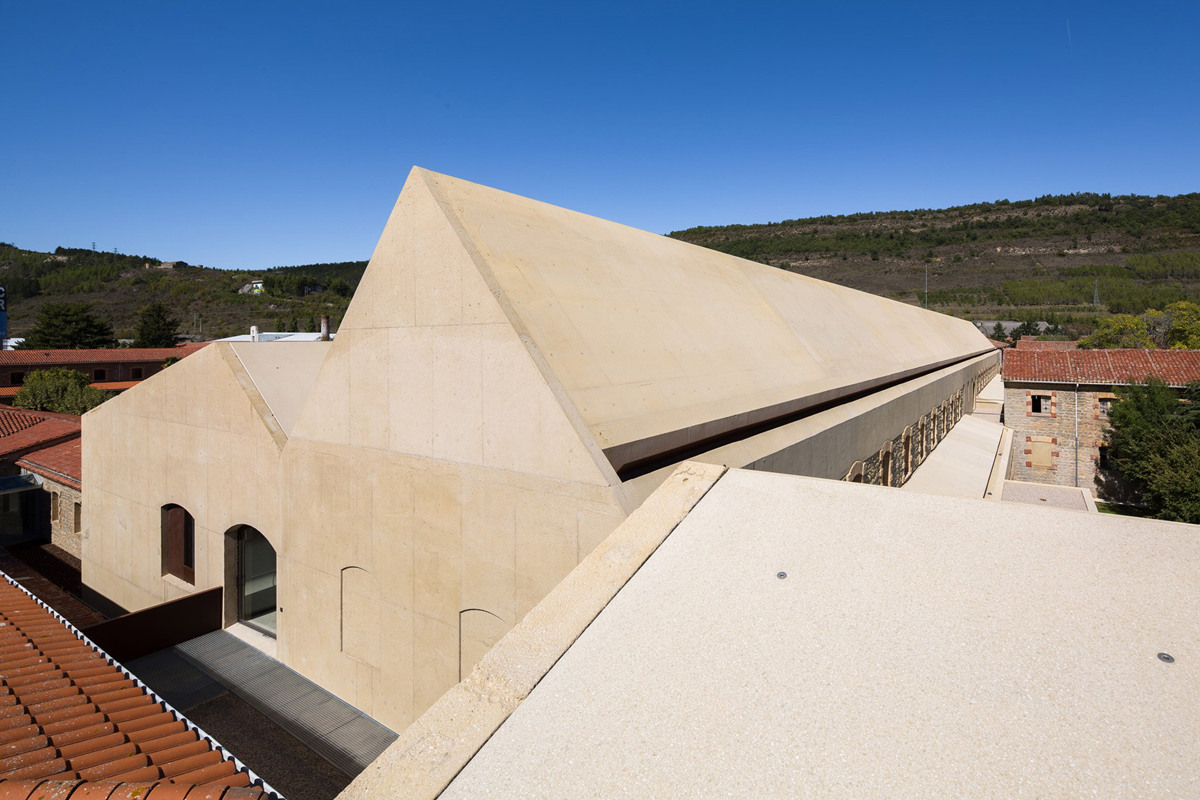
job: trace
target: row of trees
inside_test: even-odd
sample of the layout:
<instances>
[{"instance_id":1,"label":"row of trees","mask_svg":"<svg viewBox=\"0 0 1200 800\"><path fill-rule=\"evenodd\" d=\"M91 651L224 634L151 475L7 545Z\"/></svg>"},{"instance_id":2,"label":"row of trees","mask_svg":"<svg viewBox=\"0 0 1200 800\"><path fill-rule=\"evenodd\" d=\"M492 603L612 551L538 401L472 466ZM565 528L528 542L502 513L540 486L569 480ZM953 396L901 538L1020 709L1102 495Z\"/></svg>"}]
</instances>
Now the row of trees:
<instances>
[{"instance_id":1,"label":"row of trees","mask_svg":"<svg viewBox=\"0 0 1200 800\"><path fill-rule=\"evenodd\" d=\"M1101 319L1093 333L1079 341L1079 347L1085 349L1135 348L1140 349L1160 348L1183 349L1200 349L1200 304L1188 301L1180 301L1167 306L1161 311L1150 309L1139 316L1120 314Z\"/></svg>"},{"instance_id":2,"label":"row of trees","mask_svg":"<svg viewBox=\"0 0 1200 800\"><path fill-rule=\"evenodd\" d=\"M1193 383L1179 396L1161 380L1151 379L1146 384L1126 386L1119 392L1120 400L1110 409L1108 437L1108 470L1114 477L1102 482L1102 491L1110 495L1127 494L1128 498L1143 505L1156 518L1200 524L1200 383Z\"/></svg>"},{"instance_id":3,"label":"row of trees","mask_svg":"<svg viewBox=\"0 0 1200 800\"><path fill-rule=\"evenodd\" d=\"M108 348L116 346L112 325L98 316L91 305L86 303L46 303L40 309L34 326L25 338L24 347L28 349L83 349ZM179 333L179 320L164 303L152 303L140 309L135 328L134 347L170 347L176 344Z\"/></svg>"}]
</instances>

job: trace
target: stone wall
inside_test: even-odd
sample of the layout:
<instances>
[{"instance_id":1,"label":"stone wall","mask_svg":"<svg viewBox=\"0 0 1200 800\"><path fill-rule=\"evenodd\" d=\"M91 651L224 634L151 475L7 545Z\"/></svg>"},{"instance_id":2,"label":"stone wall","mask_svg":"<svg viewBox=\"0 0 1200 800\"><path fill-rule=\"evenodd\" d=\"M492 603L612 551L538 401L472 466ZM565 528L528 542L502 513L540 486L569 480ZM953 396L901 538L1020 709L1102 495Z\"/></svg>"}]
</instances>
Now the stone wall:
<instances>
[{"instance_id":1,"label":"stone wall","mask_svg":"<svg viewBox=\"0 0 1200 800\"><path fill-rule=\"evenodd\" d=\"M1004 422L1014 433L1010 477L1015 480L1079 487L1096 493L1095 479L1099 466L1100 448L1104 441L1107 418L1102 401L1117 397L1110 386L1023 383L1006 384Z\"/></svg>"},{"instance_id":2,"label":"stone wall","mask_svg":"<svg viewBox=\"0 0 1200 800\"><path fill-rule=\"evenodd\" d=\"M902 486L945 436L962 417L967 406L966 395L969 389L965 386L909 424L901 434L881 445L879 452L862 461L854 462L844 478L848 481L897 487Z\"/></svg>"},{"instance_id":3,"label":"stone wall","mask_svg":"<svg viewBox=\"0 0 1200 800\"><path fill-rule=\"evenodd\" d=\"M82 525L82 496L80 491L71 487L51 481L43 477L43 490L49 495L50 515L51 543L57 546L77 557L81 557L82 553L81 531Z\"/></svg>"}]
</instances>

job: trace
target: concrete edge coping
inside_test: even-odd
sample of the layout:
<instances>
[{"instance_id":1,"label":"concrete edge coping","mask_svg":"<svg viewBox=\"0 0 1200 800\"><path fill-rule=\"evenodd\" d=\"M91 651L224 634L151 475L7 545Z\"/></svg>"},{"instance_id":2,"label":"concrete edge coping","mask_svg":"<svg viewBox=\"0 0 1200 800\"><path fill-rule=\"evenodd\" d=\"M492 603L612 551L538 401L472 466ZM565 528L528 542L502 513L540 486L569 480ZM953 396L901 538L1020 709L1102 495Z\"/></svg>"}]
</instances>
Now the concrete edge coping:
<instances>
[{"instance_id":1,"label":"concrete edge coping","mask_svg":"<svg viewBox=\"0 0 1200 800\"><path fill-rule=\"evenodd\" d=\"M1003 428L993 465L985 491L984 499L998 502L1002 500L1004 484L1009 468L1013 435L1012 429L1007 427Z\"/></svg>"},{"instance_id":2,"label":"concrete edge coping","mask_svg":"<svg viewBox=\"0 0 1200 800\"><path fill-rule=\"evenodd\" d=\"M444 694L338 796L339 800L406 798L410 800L432 800L437 798L614 597L728 469L722 466L685 461L644 504L629 516L481 659L469 676Z\"/></svg>"}]
</instances>

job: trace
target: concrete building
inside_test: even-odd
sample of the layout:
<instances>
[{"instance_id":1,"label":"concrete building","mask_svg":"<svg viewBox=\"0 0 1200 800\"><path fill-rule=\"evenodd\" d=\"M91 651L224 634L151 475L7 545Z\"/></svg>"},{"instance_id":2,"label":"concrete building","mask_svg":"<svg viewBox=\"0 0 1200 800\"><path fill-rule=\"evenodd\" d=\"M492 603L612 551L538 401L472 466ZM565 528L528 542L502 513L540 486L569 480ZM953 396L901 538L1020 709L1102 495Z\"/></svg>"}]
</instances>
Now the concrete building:
<instances>
[{"instance_id":1,"label":"concrete building","mask_svg":"<svg viewBox=\"0 0 1200 800\"><path fill-rule=\"evenodd\" d=\"M278 659L398 731L469 673L481 656L639 506L683 460L894 486L903 483L998 370L999 352L969 323L429 172L412 170L334 342L218 342L84 416L83 579L93 597L115 609L137 609L210 587L224 587L226 624L248 624L273 636Z\"/></svg>"},{"instance_id":2,"label":"concrete building","mask_svg":"<svg viewBox=\"0 0 1200 800\"><path fill-rule=\"evenodd\" d=\"M1027 349L1019 347L1005 352L1003 368L1005 391L1004 423L1014 431L1012 477L1016 480L1085 488L1096 494L1096 477L1101 468L1109 407L1117 400L1116 387L1156 377L1179 389L1200 378L1200 351L1176 350L1075 350Z\"/></svg>"},{"instance_id":3,"label":"concrete building","mask_svg":"<svg viewBox=\"0 0 1200 800\"><path fill-rule=\"evenodd\" d=\"M778 474L685 464L483 659L469 677L440 699L340 795L340 800L607 797L897 798L1188 797L1195 795L1200 714L1200 539L1192 525L904 492Z\"/></svg>"}]
</instances>

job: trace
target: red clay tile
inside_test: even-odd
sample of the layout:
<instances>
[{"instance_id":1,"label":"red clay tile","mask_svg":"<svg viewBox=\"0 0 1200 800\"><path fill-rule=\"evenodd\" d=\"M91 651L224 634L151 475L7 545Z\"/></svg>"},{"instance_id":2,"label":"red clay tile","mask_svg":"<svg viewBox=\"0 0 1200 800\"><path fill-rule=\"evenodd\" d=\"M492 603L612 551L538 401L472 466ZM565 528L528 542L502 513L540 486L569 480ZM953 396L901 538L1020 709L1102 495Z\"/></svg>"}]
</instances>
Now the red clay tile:
<instances>
[{"instance_id":1,"label":"red clay tile","mask_svg":"<svg viewBox=\"0 0 1200 800\"><path fill-rule=\"evenodd\" d=\"M199 745L205 750L211 749L208 742L200 740L194 731L184 731L155 738L146 738L136 742L141 751L151 755L156 763L163 763L168 760L161 755L165 751L169 751L175 748L192 745Z\"/></svg>"},{"instance_id":2,"label":"red clay tile","mask_svg":"<svg viewBox=\"0 0 1200 800\"><path fill-rule=\"evenodd\" d=\"M26 751L0 760L0 776L18 772L42 763L56 759L56 751L48 747L43 747Z\"/></svg>"},{"instance_id":3,"label":"red clay tile","mask_svg":"<svg viewBox=\"0 0 1200 800\"><path fill-rule=\"evenodd\" d=\"M31 765L27 767L6 772L0 772L0 778L12 780L43 778L59 775L65 771L65 762L61 759L53 759Z\"/></svg>"},{"instance_id":4,"label":"red clay tile","mask_svg":"<svg viewBox=\"0 0 1200 800\"><path fill-rule=\"evenodd\" d=\"M257 787L231 787L223 796L220 800L261 800L266 796L264 792Z\"/></svg>"},{"instance_id":5,"label":"red clay tile","mask_svg":"<svg viewBox=\"0 0 1200 800\"><path fill-rule=\"evenodd\" d=\"M146 755L139 753L122 758L116 759L95 767L79 771L79 777L85 780L93 781L100 780L127 780L123 776L143 768L149 765L149 759Z\"/></svg>"},{"instance_id":6,"label":"red clay tile","mask_svg":"<svg viewBox=\"0 0 1200 800\"><path fill-rule=\"evenodd\" d=\"M193 784L218 783L225 785L240 785L245 786L250 784L249 777L242 772L238 772L232 762L224 761L219 763L205 766L190 772L175 775L172 780L177 783L189 783Z\"/></svg>"},{"instance_id":7,"label":"red clay tile","mask_svg":"<svg viewBox=\"0 0 1200 800\"><path fill-rule=\"evenodd\" d=\"M111 793L106 796L106 800L144 800L157 785L157 781L132 781L107 785L112 786ZM71 800L76 800L73 796Z\"/></svg>"},{"instance_id":8,"label":"red clay tile","mask_svg":"<svg viewBox=\"0 0 1200 800\"><path fill-rule=\"evenodd\" d=\"M0 731L0 752L4 752L2 748L13 742L24 740L37 735L40 731L39 726L29 724L18 727L14 726ZM22 719L27 720L32 720L27 716L12 718L18 721Z\"/></svg>"},{"instance_id":9,"label":"red clay tile","mask_svg":"<svg viewBox=\"0 0 1200 800\"><path fill-rule=\"evenodd\" d=\"M94 766L107 760L137 753L137 749L124 734L115 733L88 739L58 749L59 755L68 761L70 768L77 770ZM104 759L103 755L113 753L117 754Z\"/></svg>"},{"instance_id":10,"label":"red clay tile","mask_svg":"<svg viewBox=\"0 0 1200 800\"><path fill-rule=\"evenodd\" d=\"M132 729L122 725L121 731L129 737L132 742L147 743L163 740L164 738L182 735L190 736L193 741L199 736L194 732L188 730L182 721L174 721L167 724L152 726L145 726ZM187 739L179 739L180 743Z\"/></svg>"},{"instance_id":11,"label":"red clay tile","mask_svg":"<svg viewBox=\"0 0 1200 800\"><path fill-rule=\"evenodd\" d=\"M156 785L146 796L146 800L186 800L188 794L194 787L190 785L183 785L163 782Z\"/></svg>"},{"instance_id":12,"label":"red clay tile","mask_svg":"<svg viewBox=\"0 0 1200 800\"><path fill-rule=\"evenodd\" d=\"M25 738L9 742L0 747L0 763L9 758L20 755L29 751L48 747L50 743L47 737L39 735L33 735Z\"/></svg>"},{"instance_id":13,"label":"red clay tile","mask_svg":"<svg viewBox=\"0 0 1200 800\"><path fill-rule=\"evenodd\" d=\"M201 750L198 746L206 745L206 742L197 742L192 745L172 749L154 757L155 764L162 770L165 777L171 778L175 776L195 771L214 764L227 764L231 770L236 771L236 767L230 762L225 761L221 753L210 749Z\"/></svg>"},{"instance_id":14,"label":"red clay tile","mask_svg":"<svg viewBox=\"0 0 1200 800\"><path fill-rule=\"evenodd\" d=\"M181 721L177 721L171 713L164 711L157 705L140 707L116 714L111 714L107 717L119 726L119 730L131 735L135 732L145 729L158 727L177 723L181 729L186 727Z\"/></svg>"},{"instance_id":15,"label":"red clay tile","mask_svg":"<svg viewBox=\"0 0 1200 800\"><path fill-rule=\"evenodd\" d=\"M97 721L77 728L58 733L52 733L48 730L45 730L50 739L51 744L60 748L66 748L79 742L106 736L116 732L116 727L112 723L104 721L102 715L94 715Z\"/></svg>"},{"instance_id":16,"label":"red clay tile","mask_svg":"<svg viewBox=\"0 0 1200 800\"><path fill-rule=\"evenodd\" d=\"M102 782L94 783L82 782L76 790L74 794L71 795L70 800L110 800L116 790L120 789L122 785L114 782Z\"/></svg>"},{"instance_id":17,"label":"red clay tile","mask_svg":"<svg viewBox=\"0 0 1200 800\"><path fill-rule=\"evenodd\" d=\"M29 800L34 797L38 800L63 800L70 795L77 783L70 782L29 780L20 781L0 781L0 800Z\"/></svg>"}]
</instances>

